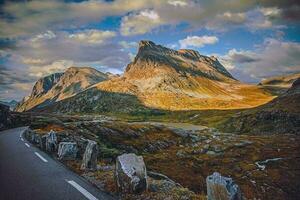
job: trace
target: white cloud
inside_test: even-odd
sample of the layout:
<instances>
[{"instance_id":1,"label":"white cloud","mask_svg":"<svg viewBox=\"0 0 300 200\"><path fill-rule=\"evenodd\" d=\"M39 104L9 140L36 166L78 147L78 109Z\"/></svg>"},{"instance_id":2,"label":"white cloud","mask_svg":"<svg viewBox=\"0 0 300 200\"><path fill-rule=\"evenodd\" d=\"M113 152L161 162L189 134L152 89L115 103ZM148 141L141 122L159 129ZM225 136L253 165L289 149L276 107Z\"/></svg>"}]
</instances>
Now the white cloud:
<instances>
[{"instance_id":1,"label":"white cloud","mask_svg":"<svg viewBox=\"0 0 300 200\"><path fill-rule=\"evenodd\" d=\"M183 6L187 6L187 2L186 1L174 0L170 0L167 2L171 5L176 6L180 6L178 7Z\"/></svg>"},{"instance_id":2,"label":"white cloud","mask_svg":"<svg viewBox=\"0 0 300 200\"><path fill-rule=\"evenodd\" d=\"M69 35L69 38L73 39L77 41L89 43L94 44L100 44L104 42L108 39L112 38L116 36L116 33L113 31L103 31L97 30L91 29L93 30L88 30L82 31L72 34Z\"/></svg>"},{"instance_id":3,"label":"white cloud","mask_svg":"<svg viewBox=\"0 0 300 200\"><path fill-rule=\"evenodd\" d=\"M189 36L186 38L182 40L179 40L179 43L181 48L194 47L202 47L207 44L216 44L214 43L218 42L218 38L214 36L209 36L206 35L202 36Z\"/></svg>"},{"instance_id":4,"label":"white cloud","mask_svg":"<svg viewBox=\"0 0 300 200\"><path fill-rule=\"evenodd\" d=\"M69 60L58 60L60 61L55 61L52 63L48 65L40 66L30 66L29 69L29 74L30 76L39 78L53 73L62 72L66 70L68 68L72 66L74 66L74 62Z\"/></svg>"},{"instance_id":5,"label":"white cloud","mask_svg":"<svg viewBox=\"0 0 300 200\"><path fill-rule=\"evenodd\" d=\"M137 35L146 33L163 24L164 23L161 19L157 12L153 10L144 10L138 13L129 15L122 18L122 20L120 30L121 34L125 36L133 35Z\"/></svg>"},{"instance_id":6,"label":"white cloud","mask_svg":"<svg viewBox=\"0 0 300 200\"><path fill-rule=\"evenodd\" d=\"M276 7L267 7L265 8L261 8L259 9L261 13L265 16L270 17L276 17L280 16L281 12L281 10Z\"/></svg>"},{"instance_id":7,"label":"white cloud","mask_svg":"<svg viewBox=\"0 0 300 200\"><path fill-rule=\"evenodd\" d=\"M44 33L40 34L39 34L35 36L30 40L33 42L35 42L39 40L51 39L56 37L55 33L53 33L53 32L49 30Z\"/></svg>"},{"instance_id":8,"label":"white cloud","mask_svg":"<svg viewBox=\"0 0 300 200\"><path fill-rule=\"evenodd\" d=\"M126 49L133 48L137 48L138 47L138 43L136 42L130 42L124 41L120 41L119 43L122 47Z\"/></svg>"},{"instance_id":9,"label":"white cloud","mask_svg":"<svg viewBox=\"0 0 300 200\"><path fill-rule=\"evenodd\" d=\"M251 82L256 81L260 81L260 79L270 76L279 75L289 73L300 72L300 43L282 41L280 40L270 38L265 40L263 44L259 45L255 50L251 51L240 50L240 51L233 49L229 51L226 55L220 57L220 62L228 69L238 78Z\"/></svg>"}]
</instances>

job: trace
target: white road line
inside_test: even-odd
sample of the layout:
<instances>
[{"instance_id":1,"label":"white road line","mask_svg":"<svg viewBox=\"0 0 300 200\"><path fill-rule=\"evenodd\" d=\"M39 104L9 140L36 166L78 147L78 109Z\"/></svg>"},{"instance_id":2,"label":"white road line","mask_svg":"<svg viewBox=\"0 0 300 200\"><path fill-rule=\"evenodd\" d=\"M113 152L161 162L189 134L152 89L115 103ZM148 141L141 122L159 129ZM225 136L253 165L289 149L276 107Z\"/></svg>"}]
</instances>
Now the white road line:
<instances>
[{"instance_id":1,"label":"white road line","mask_svg":"<svg viewBox=\"0 0 300 200\"><path fill-rule=\"evenodd\" d=\"M29 144L25 143L25 144L29 149L30 145Z\"/></svg>"},{"instance_id":2,"label":"white road line","mask_svg":"<svg viewBox=\"0 0 300 200\"><path fill-rule=\"evenodd\" d=\"M80 186L80 185L75 182L76 181L70 180L71 181L66 180L66 181L80 192L88 199L91 200L98 200L97 198L90 193L85 189Z\"/></svg>"},{"instance_id":3,"label":"white road line","mask_svg":"<svg viewBox=\"0 0 300 200\"><path fill-rule=\"evenodd\" d=\"M43 161L46 162L49 162L37 152L34 153Z\"/></svg>"},{"instance_id":4,"label":"white road line","mask_svg":"<svg viewBox=\"0 0 300 200\"><path fill-rule=\"evenodd\" d=\"M25 141L23 140L25 139L21 138L22 141Z\"/></svg>"}]
</instances>

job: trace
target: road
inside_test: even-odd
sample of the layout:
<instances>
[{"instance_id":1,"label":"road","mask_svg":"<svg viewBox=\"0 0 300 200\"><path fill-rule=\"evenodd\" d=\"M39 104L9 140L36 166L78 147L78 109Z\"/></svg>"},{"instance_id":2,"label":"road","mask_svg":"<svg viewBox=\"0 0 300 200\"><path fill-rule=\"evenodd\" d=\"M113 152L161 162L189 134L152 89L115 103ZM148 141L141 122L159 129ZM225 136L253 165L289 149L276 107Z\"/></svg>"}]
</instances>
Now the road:
<instances>
[{"instance_id":1,"label":"road","mask_svg":"<svg viewBox=\"0 0 300 200\"><path fill-rule=\"evenodd\" d=\"M25 127L7 130L0 132L0 199L3 200L86 200L112 200L113 198L107 194L99 190L81 177L64 167L63 165L46 154L33 146L22 137L21 134L25 129Z\"/></svg>"}]
</instances>

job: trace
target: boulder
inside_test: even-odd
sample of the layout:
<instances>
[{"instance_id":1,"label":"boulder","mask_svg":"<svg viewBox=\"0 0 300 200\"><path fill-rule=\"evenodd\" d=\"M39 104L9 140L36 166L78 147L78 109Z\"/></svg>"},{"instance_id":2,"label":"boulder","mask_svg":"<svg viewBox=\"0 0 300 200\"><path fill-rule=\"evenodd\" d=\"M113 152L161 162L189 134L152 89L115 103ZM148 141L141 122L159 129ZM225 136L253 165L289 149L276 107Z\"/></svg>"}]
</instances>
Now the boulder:
<instances>
[{"instance_id":1,"label":"boulder","mask_svg":"<svg viewBox=\"0 0 300 200\"><path fill-rule=\"evenodd\" d=\"M230 178L221 176L218 172L214 172L214 173L206 178L207 190L207 199L210 200L242 200L242 197L241 192L238 185L234 183L234 181Z\"/></svg>"},{"instance_id":2,"label":"boulder","mask_svg":"<svg viewBox=\"0 0 300 200\"><path fill-rule=\"evenodd\" d=\"M58 148L58 158L61 160L72 160L76 159L77 154L78 150L77 145L75 142L60 142Z\"/></svg>"},{"instance_id":3,"label":"boulder","mask_svg":"<svg viewBox=\"0 0 300 200\"><path fill-rule=\"evenodd\" d=\"M57 148L57 139L56 132L52 130L47 134L46 141L46 150L49 152L55 152Z\"/></svg>"},{"instance_id":4,"label":"boulder","mask_svg":"<svg viewBox=\"0 0 300 200\"><path fill-rule=\"evenodd\" d=\"M83 170L96 170L97 168L97 163L98 147L96 142L91 140L88 140L88 143L85 150L83 157L81 168Z\"/></svg>"},{"instance_id":5,"label":"boulder","mask_svg":"<svg viewBox=\"0 0 300 200\"><path fill-rule=\"evenodd\" d=\"M44 136L40 136L39 146L42 150L46 150L46 143L47 135L42 135Z\"/></svg>"},{"instance_id":6,"label":"boulder","mask_svg":"<svg viewBox=\"0 0 300 200\"><path fill-rule=\"evenodd\" d=\"M116 164L115 176L117 185L118 191L122 193L140 193L147 190L148 186L147 181L147 174L145 164L142 156L138 156L132 153L128 154L124 154L120 156L117 157Z\"/></svg>"},{"instance_id":7,"label":"boulder","mask_svg":"<svg viewBox=\"0 0 300 200\"><path fill-rule=\"evenodd\" d=\"M24 134L25 138L29 141L33 143L35 142L35 132L29 128L28 127Z\"/></svg>"}]
</instances>

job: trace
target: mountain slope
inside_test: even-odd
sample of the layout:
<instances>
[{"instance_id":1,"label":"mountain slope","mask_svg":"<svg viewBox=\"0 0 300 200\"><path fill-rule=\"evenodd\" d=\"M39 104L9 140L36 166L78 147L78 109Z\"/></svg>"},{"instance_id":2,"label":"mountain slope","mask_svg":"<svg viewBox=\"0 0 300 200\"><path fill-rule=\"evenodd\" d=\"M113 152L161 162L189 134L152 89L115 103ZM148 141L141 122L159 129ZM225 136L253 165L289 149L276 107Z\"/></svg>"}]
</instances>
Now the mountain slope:
<instances>
[{"instance_id":1,"label":"mountain slope","mask_svg":"<svg viewBox=\"0 0 300 200\"><path fill-rule=\"evenodd\" d=\"M296 73L292 74L284 75L272 77L262 80L258 85L263 89L275 95L279 95L283 94L291 87L293 82L297 79L300 78L300 73Z\"/></svg>"},{"instance_id":2,"label":"mountain slope","mask_svg":"<svg viewBox=\"0 0 300 200\"><path fill-rule=\"evenodd\" d=\"M268 103L264 105L239 113L224 123L226 131L234 131L242 133L262 134L281 133L292 133L299 134L300 128L300 77L294 81L291 87L283 94L274 99Z\"/></svg>"},{"instance_id":3,"label":"mountain slope","mask_svg":"<svg viewBox=\"0 0 300 200\"><path fill-rule=\"evenodd\" d=\"M272 77L262 80L259 84L259 85L268 86L274 86L286 88L290 88L292 86L293 82L299 78L300 78L300 73L293 73L295 74L291 74L285 75Z\"/></svg>"},{"instance_id":4,"label":"mountain slope","mask_svg":"<svg viewBox=\"0 0 300 200\"><path fill-rule=\"evenodd\" d=\"M86 67L71 67L63 73L58 73L52 74L43 78L39 79L34 86L31 95L18 104L15 110L18 111L26 111L32 109L36 107L43 107L70 97L73 96L94 84L107 79L107 75L96 70L92 68Z\"/></svg>"},{"instance_id":5,"label":"mountain slope","mask_svg":"<svg viewBox=\"0 0 300 200\"><path fill-rule=\"evenodd\" d=\"M197 52L192 50L172 50L149 41L141 41L139 45L139 50L133 62L128 65L125 71L124 75L114 77L108 80L100 82L71 98L66 99L42 110L44 111L83 112L125 112L146 111L158 109L163 110L188 110L211 109L222 109L245 108L253 107L270 101L273 97L256 86L242 83L233 78L231 74L225 69L215 57L209 57L201 55ZM116 111L115 107L119 108Z\"/></svg>"},{"instance_id":6,"label":"mountain slope","mask_svg":"<svg viewBox=\"0 0 300 200\"><path fill-rule=\"evenodd\" d=\"M193 50L175 50L169 49L160 45L157 45L150 41L141 41L139 44L139 50L133 62L128 65L123 76L118 78L113 79L94 85L100 90L113 92L133 94L138 97L143 104L149 107L154 108L173 110L212 109L221 109L244 108L256 106L271 100L271 96L261 90L256 86L244 84L234 79L230 73L225 69L215 57L204 56Z\"/></svg>"}]
</instances>

